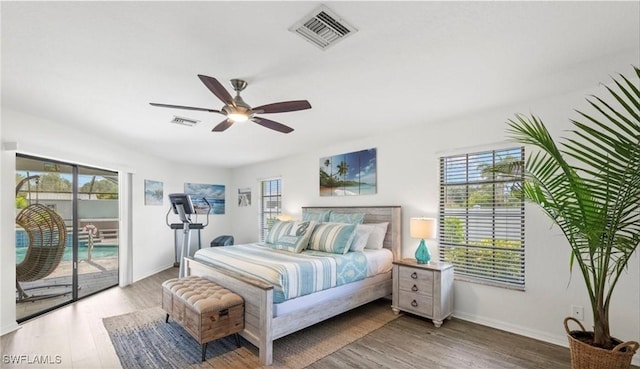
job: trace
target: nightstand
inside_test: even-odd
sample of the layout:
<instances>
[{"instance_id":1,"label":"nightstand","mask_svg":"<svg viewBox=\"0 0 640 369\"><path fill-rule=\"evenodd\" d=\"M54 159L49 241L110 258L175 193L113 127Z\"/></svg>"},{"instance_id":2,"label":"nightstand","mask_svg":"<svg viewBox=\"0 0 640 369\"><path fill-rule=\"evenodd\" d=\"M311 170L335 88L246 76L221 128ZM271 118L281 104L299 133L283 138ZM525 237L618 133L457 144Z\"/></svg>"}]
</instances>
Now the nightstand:
<instances>
[{"instance_id":1,"label":"nightstand","mask_svg":"<svg viewBox=\"0 0 640 369\"><path fill-rule=\"evenodd\" d=\"M397 315L401 310L431 319L435 327L440 327L444 319L450 318L453 311L453 290L454 270L452 264L437 262L419 265L415 259L403 259L393 263L392 309Z\"/></svg>"}]
</instances>

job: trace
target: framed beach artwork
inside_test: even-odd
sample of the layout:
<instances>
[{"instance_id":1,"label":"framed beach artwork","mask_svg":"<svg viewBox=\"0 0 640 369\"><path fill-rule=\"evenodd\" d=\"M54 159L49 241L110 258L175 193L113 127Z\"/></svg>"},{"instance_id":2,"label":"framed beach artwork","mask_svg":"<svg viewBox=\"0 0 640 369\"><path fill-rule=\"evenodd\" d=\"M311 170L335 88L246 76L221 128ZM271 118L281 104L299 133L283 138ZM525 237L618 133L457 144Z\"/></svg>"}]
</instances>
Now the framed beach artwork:
<instances>
[{"instance_id":1,"label":"framed beach artwork","mask_svg":"<svg viewBox=\"0 0 640 369\"><path fill-rule=\"evenodd\" d=\"M366 195L375 194L377 191L377 168L376 148L320 158L319 165L320 179L319 177L320 196L343 196Z\"/></svg>"},{"instance_id":2,"label":"framed beach artwork","mask_svg":"<svg viewBox=\"0 0 640 369\"><path fill-rule=\"evenodd\" d=\"M202 184L190 183L184 183L184 193L189 194L197 214L206 214L209 207L207 201L211 207L210 214L225 214L225 186L223 185Z\"/></svg>"},{"instance_id":3,"label":"framed beach artwork","mask_svg":"<svg viewBox=\"0 0 640 369\"><path fill-rule=\"evenodd\" d=\"M144 179L144 205L163 205L163 182L159 181L149 180Z\"/></svg>"},{"instance_id":4,"label":"framed beach artwork","mask_svg":"<svg viewBox=\"0 0 640 369\"><path fill-rule=\"evenodd\" d=\"M239 188L238 191L238 206L241 207L246 207L251 206L251 188Z\"/></svg>"}]
</instances>

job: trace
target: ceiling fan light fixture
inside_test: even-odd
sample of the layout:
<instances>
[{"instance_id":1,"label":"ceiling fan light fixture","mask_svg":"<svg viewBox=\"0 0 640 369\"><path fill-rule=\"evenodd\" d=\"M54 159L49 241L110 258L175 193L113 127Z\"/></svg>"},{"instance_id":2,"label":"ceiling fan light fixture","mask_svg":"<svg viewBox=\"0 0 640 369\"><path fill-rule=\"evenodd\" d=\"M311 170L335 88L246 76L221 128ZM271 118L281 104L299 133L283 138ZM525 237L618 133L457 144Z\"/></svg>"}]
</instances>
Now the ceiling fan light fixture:
<instances>
[{"instance_id":1,"label":"ceiling fan light fixture","mask_svg":"<svg viewBox=\"0 0 640 369\"><path fill-rule=\"evenodd\" d=\"M241 113L235 112L237 113L231 113L227 114L227 118L231 120L236 123L247 121L249 118L247 114Z\"/></svg>"},{"instance_id":2,"label":"ceiling fan light fixture","mask_svg":"<svg viewBox=\"0 0 640 369\"><path fill-rule=\"evenodd\" d=\"M250 119L252 114L250 109L247 104L247 106L241 106L227 105L222 108L223 113L227 116L228 119L234 122L242 122L246 121Z\"/></svg>"}]
</instances>

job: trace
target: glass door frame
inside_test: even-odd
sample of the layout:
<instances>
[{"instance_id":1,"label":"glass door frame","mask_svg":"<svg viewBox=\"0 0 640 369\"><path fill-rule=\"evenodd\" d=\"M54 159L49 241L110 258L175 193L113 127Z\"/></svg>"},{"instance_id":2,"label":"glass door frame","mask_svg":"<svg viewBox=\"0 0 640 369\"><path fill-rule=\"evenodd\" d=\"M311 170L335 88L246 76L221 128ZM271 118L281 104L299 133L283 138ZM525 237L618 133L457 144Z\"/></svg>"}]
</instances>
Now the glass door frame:
<instances>
[{"instance_id":1,"label":"glass door frame","mask_svg":"<svg viewBox=\"0 0 640 369\"><path fill-rule=\"evenodd\" d=\"M18 164L20 159L40 161L44 163L58 164L71 168L71 186L71 239L72 256L71 281L71 292L64 295L70 295L70 298L27 315L20 317L16 317L16 322L21 323L61 307L118 285L120 274L119 269L120 265L120 248L118 244L118 254L116 280L114 284L106 285L84 295L80 296L79 292L80 288L79 271L79 239L80 229L79 206L80 200L79 196L80 190L79 180L80 172L80 168L85 169L109 172L117 176L118 182L121 180L120 173L116 171L69 162L41 157L34 155L20 153L16 153L16 164L15 173L22 171ZM118 200L122 195L120 192L120 187L118 184ZM120 220L120 215L118 215L118 224ZM122 205L118 202L118 208Z\"/></svg>"}]
</instances>

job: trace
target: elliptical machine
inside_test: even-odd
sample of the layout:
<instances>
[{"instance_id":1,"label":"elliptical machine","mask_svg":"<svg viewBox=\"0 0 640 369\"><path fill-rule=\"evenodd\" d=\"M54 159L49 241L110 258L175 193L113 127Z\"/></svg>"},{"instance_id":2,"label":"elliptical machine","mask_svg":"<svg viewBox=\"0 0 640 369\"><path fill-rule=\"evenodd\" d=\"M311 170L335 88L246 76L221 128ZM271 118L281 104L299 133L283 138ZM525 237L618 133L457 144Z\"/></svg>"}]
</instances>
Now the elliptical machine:
<instances>
[{"instance_id":1,"label":"elliptical machine","mask_svg":"<svg viewBox=\"0 0 640 369\"><path fill-rule=\"evenodd\" d=\"M197 223L197 214L190 195L183 193L177 193L173 194L169 194L169 198L171 206L166 215L166 223L170 228L174 230L174 246L175 256L174 267L180 266L179 274L179 278L185 277L185 267L183 261L184 257L188 256L190 252L191 230L198 230L198 246L201 248L200 230L209 225L209 215L211 208L210 203L203 197L204 202L208 205L206 223L207 224ZM177 214L182 223L169 223L169 215L173 209L173 214ZM181 247L178 260L178 246L177 233L180 228L183 234ZM195 223L191 218L191 214L196 214Z\"/></svg>"}]
</instances>

